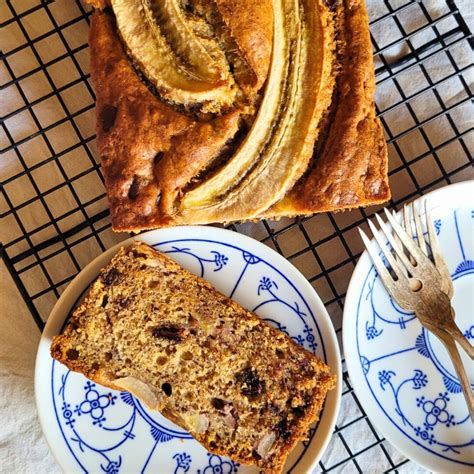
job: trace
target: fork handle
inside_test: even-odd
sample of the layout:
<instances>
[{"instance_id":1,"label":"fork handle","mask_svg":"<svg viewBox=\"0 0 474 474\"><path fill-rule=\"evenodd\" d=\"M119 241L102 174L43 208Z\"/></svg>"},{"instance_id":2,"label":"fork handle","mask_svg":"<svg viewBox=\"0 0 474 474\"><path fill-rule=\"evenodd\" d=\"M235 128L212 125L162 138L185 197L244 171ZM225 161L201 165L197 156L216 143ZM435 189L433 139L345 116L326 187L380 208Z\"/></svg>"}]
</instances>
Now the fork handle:
<instances>
[{"instance_id":1,"label":"fork handle","mask_svg":"<svg viewBox=\"0 0 474 474\"><path fill-rule=\"evenodd\" d=\"M447 349L454 366L457 375L460 381L464 397L466 401L471 419L474 424L474 397L469 380L461 360L460 355L453 338L446 333L440 331L435 334L442 342Z\"/></svg>"},{"instance_id":2,"label":"fork handle","mask_svg":"<svg viewBox=\"0 0 474 474\"><path fill-rule=\"evenodd\" d=\"M446 327L444 329L455 341L459 343L462 348L473 361L474 357L474 348L460 330L454 321L453 324Z\"/></svg>"}]
</instances>

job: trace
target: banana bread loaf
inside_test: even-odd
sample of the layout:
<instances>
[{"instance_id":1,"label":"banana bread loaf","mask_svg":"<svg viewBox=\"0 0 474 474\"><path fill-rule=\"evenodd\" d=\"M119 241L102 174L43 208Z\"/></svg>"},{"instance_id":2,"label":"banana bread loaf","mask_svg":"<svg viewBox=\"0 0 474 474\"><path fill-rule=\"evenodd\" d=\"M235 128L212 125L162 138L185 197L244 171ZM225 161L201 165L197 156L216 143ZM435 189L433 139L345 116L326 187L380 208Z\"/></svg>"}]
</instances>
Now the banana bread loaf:
<instances>
[{"instance_id":1,"label":"banana bread loaf","mask_svg":"<svg viewBox=\"0 0 474 474\"><path fill-rule=\"evenodd\" d=\"M335 377L331 375L329 367L313 354L300 347L288 337L216 290L206 281L188 272L168 257L140 242L120 250L95 281L83 303L76 309L61 335L54 337L51 348L53 358L93 380L111 388L129 391L189 432L211 452L227 456L238 462L256 465L268 473L280 473L287 456L298 441L306 437L309 425L316 421L327 392L334 386Z\"/></svg>"},{"instance_id":2,"label":"banana bread loaf","mask_svg":"<svg viewBox=\"0 0 474 474\"><path fill-rule=\"evenodd\" d=\"M387 150L380 121L375 115L373 61L367 14L363 0L87 0L98 8L92 15L90 32L91 76L97 99L97 141L110 206L113 230L136 231L167 226L289 217L383 203L389 199Z\"/></svg>"}]
</instances>

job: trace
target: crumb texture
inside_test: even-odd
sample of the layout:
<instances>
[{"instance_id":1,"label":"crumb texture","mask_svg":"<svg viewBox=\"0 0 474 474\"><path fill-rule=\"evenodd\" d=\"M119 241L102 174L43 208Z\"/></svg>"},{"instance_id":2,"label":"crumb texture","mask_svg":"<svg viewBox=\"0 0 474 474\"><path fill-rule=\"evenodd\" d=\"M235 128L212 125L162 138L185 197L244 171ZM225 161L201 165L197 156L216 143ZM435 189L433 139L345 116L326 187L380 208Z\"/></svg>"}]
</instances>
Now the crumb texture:
<instances>
[{"instance_id":1,"label":"crumb texture","mask_svg":"<svg viewBox=\"0 0 474 474\"><path fill-rule=\"evenodd\" d=\"M51 348L52 356L69 367L106 386L129 391L189 432L211 452L227 456L241 463L256 465L269 474L281 472L287 456L296 443L306 436L310 424L316 421L327 392L335 385L329 367L316 357L239 305L217 291L206 281L189 273L169 258L141 242L121 249L92 285L86 299L74 312L62 334L54 337Z\"/></svg>"}]
</instances>

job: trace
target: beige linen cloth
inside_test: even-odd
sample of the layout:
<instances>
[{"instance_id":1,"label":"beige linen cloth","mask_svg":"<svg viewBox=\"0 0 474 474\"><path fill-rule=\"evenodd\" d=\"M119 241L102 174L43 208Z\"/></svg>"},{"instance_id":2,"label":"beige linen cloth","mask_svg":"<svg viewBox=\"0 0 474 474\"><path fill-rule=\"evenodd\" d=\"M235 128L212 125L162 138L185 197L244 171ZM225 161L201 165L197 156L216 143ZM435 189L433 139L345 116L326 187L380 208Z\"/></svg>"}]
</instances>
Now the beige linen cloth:
<instances>
[{"instance_id":1,"label":"beige linen cloth","mask_svg":"<svg viewBox=\"0 0 474 474\"><path fill-rule=\"evenodd\" d=\"M40 334L2 262L0 269L0 472L5 474L28 473L43 473L52 474L60 471L47 446L37 419L33 385L35 356ZM384 453L378 446L357 459L364 472L381 472L388 468ZM59 25L80 14L75 0L54 0L49 6ZM64 117L64 113L53 98L38 103L37 114L44 127ZM8 128L15 139L20 140L34 132L31 121L26 114L21 113L8 120ZM435 165L428 155L411 168L421 186L437 179ZM70 62L66 60L52 66L50 72L57 88L78 76ZM72 113L91 102L91 98L84 99L84 90L79 83L76 88L66 89L61 95ZM23 43L24 39L18 28L9 26L0 32L0 48L6 52ZM39 73L22 84L28 100L33 101L47 91L49 87ZM373 443L373 436L368 429L354 428L343 435L355 450ZM399 93L389 80L377 90L377 104L382 110L399 100ZM50 29L52 25L36 14L23 16L22 23L31 36L37 36ZM22 105L15 87L10 87L1 92L0 106L2 114L13 112ZM395 201L414 191L403 173L397 173L390 179ZM456 103L465 93L457 80L446 82L440 91L446 104ZM325 216L308 221L308 233L315 242L326 232L334 231ZM65 52L55 34L37 45L40 54L50 58ZM21 169L14 154L6 153L0 160L0 181L13 175ZM414 124L409 116L396 112L386 116L387 123L394 134L409 128ZM398 142L406 158L424 153L423 146L413 133ZM336 436L322 459L330 467L348 454ZM397 39L397 30L384 23L373 28L372 33L380 45L388 44ZM19 204L31 197L29 188L20 179L9 186L7 192L14 203ZM83 43L87 35L87 24L82 22L75 30L65 30L64 35L71 48ZM25 74L31 66L32 56L26 50L10 58L17 75ZM420 118L435 113L437 105L431 94L412 104ZM81 200L103 190L100 180L84 181L77 184L76 190ZM415 70L406 75L403 84L408 95L426 86L422 75ZM288 232L280 242L283 252L290 254L300 246L301 236L298 229ZM429 65L429 73L434 80L452 73L448 60L439 60ZM75 121L85 136L92 136L94 127L93 108ZM54 146L65 148L76 140L67 127L50 137ZM473 127L472 109L463 107L456 111L456 123L466 130ZM463 154L453 147L444 154L440 153L440 158L448 171L459 166L455 159ZM44 189L63 177L48 169L34 178ZM446 2L439 0L422 2L434 19L446 11ZM377 0L368 0L368 8L371 18L376 18L387 12L384 2ZM0 223L0 240L7 243L14 238L14 227L6 220ZM41 0L11 0L10 4L20 13L40 4ZM461 66L472 63L469 48L461 47L456 49L456 61ZM239 227L241 231L259 238L265 235L261 224L247 224ZM345 397L342 404L338 425L351 418L354 409ZM456 2L472 29L472 0ZM57 195L54 199L55 212L68 210L68 196ZM292 262L306 275L318 272L303 258ZM79 155L63 161L66 171L74 174L74 166L83 166ZM82 267L101 249L84 248L80 262ZM11 12L6 2L2 0L0 4L0 23L11 17ZM32 209L25 218L34 227L40 225L41 216ZM441 122L430 131L436 144L436 136L441 141L445 130ZM342 283L339 293L345 292L352 268L349 264L347 271L339 279ZM412 31L419 27L420 16L414 16L403 21ZM43 150L33 148L25 150L30 160L40 160ZM400 467L399 472L425 472L412 462ZM87 49L76 57L83 70L88 70ZM391 146L390 153L390 168L394 169L400 165L400 160ZM110 231L102 237L109 246L125 236L113 235ZM384 443L394 462L399 462L405 458L393 448ZM472 168L452 177L453 182L473 177ZM45 321L54 301L46 300L40 311ZM107 206L102 199L89 210L91 216ZM325 250L328 261L337 259L337 249L329 248ZM356 469L349 461L334 472L350 472ZM1 84L7 83L12 79L3 67L0 71ZM340 309L328 308L330 313L340 326ZM353 232L351 244L355 253L362 249ZM386 53L388 57L406 53L405 46ZM84 216L72 216L68 224L70 228L82 220ZM427 32L428 37L415 37L414 43L432 40L432 32ZM351 213L345 213L336 218L343 222L351 219ZM325 301L325 287L315 284L316 289ZM463 76L469 84L473 83L472 69ZM33 288L37 282L34 275L25 284ZM390 1L395 9L406 2L402 1ZM271 225L278 228L289 222L285 220ZM60 272L65 270L59 265L50 270ZM0 211L4 213L6 204L2 202ZM472 146L472 136L465 139ZM93 140L89 146L94 151ZM1 143L1 149L9 143Z\"/></svg>"}]
</instances>

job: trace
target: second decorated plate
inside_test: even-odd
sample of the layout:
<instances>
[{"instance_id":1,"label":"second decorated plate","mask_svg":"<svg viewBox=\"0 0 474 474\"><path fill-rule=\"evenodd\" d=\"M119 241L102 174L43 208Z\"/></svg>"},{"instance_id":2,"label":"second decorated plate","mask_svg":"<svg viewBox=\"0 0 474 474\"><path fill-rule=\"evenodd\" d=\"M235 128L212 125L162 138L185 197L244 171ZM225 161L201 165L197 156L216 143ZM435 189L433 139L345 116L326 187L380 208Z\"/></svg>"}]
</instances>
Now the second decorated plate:
<instances>
[{"instance_id":1,"label":"second decorated plate","mask_svg":"<svg viewBox=\"0 0 474 474\"><path fill-rule=\"evenodd\" d=\"M414 314L402 310L388 295L366 252L364 252L358 263L351 280L345 303L343 329L344 348L348 370L355 391L367 414L385 437L410 459L435 472L474 472L474 430L456 373L446 350L437 338L421 326ZM455 310L457 324L472 345L474 338L474 301L473 294L474 270L474 180L440 188L420 199L426 200L454 286L453 306ZM474 385L474 364L460 348L460 352L473 389Z\"/></svg>"}]
</instances>

